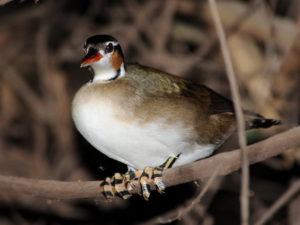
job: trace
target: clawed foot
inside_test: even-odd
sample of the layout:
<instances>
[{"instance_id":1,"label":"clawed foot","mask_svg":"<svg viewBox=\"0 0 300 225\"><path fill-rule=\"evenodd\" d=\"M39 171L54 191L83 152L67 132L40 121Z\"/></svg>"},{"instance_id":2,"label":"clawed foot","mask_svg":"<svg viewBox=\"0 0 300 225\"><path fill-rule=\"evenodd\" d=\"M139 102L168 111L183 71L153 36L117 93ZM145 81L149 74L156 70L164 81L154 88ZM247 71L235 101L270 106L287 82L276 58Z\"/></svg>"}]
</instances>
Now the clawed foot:
<instances>
[{"instance_id":1,"label":"clawed foot","mask_svg":"<svg viewBox=\"0 0 300 225\"><path fill-rule=\"evenodd\" d=\"M160 194L163 194L165 189L165 185L162 180L162 173L164 169L164 168L160 166L158 167L146 167L143 171L139 179L140 185L141 183L142 194L145 200L148 200L150 196L151 187L151 184L154 184L157 190Z\"/></svg>"},{"instance_id":2,"label":"clawed foot","mask_svg":"<svg viewBox=\"0 0 300 225\"><path fill-rule=\"evenodd\" d=\"M130 171L123 175L119 173L115 173L112 178L106 178L100 185L101 191L107 199L110 199L117 195L118 196L124 199L128 199L132 196L131 192L133 189L133 182L139 180L140 186L141 184L142 194L145 200L148 200L150 196L151 184L154 184L159 193L163 194L165 189L165 185L162 180L162 174L164 169L171 167L179 156L175 157L169 157L165 163L160 166L156 167L147 167L143 170Z\"/></svg>"},{"instance_id":3,"label":"clawed foot","mask_svg":"<svg viewBox=\"0 0 300 225\"><path fill-rule=\"evenodd\" d=\"M116 195L124 199L128 199L132 196L130 192L132 189L132 185L130 184L131 180L127 180L129 176L127 172L125 175L121 175L120 173L115 173L113 177L112 178L108 177L100 184L100 189L104 196L108 199L112 199Z\"/></svg>"}]
</instances>

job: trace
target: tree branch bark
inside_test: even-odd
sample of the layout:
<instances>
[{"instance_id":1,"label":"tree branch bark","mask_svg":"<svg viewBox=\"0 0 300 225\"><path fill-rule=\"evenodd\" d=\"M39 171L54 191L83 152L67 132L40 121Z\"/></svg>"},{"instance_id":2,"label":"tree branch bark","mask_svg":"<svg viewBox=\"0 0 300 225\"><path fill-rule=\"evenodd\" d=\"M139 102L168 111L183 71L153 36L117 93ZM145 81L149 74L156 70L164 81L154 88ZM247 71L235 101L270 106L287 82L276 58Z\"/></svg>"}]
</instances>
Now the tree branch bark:
<instances>
[{"instance_id":1,"label":"tree branch bark","mask_svg":"<svg viewBox=\"0 0 300 225\"><path fill-rule=\"evenodd\" d=\"M53 199L95 198L96 197L102 200L106 199L101 195L99 187L100 181L72 181L74 182L64 181L45 180L6 176L0 175L0 192L10 192L22 194L28 194L34 196ZM168 187L192 181L210 177L218 165L222 165L218 175L223 176L239 169L241 165L240 160L240 154L239 150L233 150L233 151L221 153L205 159L179 167L168 169L163 173L163 180ZM300 146L300 126L299 126L276 135L265 140L247 147L246 149L249 159L249 163L252 164L262 161L277 155L291 148L295 148ZM137 184L133 193L139 193L139 187Z\"/></svg>"}]
</instances>

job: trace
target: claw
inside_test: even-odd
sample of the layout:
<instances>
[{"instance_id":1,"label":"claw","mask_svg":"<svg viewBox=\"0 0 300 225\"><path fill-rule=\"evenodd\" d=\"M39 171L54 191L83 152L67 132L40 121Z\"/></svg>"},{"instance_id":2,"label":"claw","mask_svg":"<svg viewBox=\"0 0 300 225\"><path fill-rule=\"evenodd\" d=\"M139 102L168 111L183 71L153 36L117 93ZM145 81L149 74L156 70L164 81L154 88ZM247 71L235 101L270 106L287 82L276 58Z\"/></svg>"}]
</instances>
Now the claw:
<instances>
[{"instance_id":1,"label":"claw","mask_svg":"<svg viewBox=\"0 0 300 225\"><path fill-rule=\"evenodd\" d=\"M140 177L140 182L142 190L142 194L145 200L148 200L150 196L150 183L152 180L153 168L151 167L146 167L143 171L143 172Z\"/></svg>"},{"instance_id":2,"label":"claw","mask_svg":"<svg viewBox=\"0 0 300 225\"><path fill-rule=\"evenodd\" d=\"M162 180L162 174L164 169L170 168L179 156L174 157L169 157L165 163L160 166L156 167L147 167L143 170L130 171L123 175L119 173L115 173L112 178L106 178L100 185L100 189L101 191L107 199L111 199L117 195L124 199L127 199L131 197L131 192L134 188L134 181L138 179L141 186L143 196L145 200L148 200L150 196L150 184L154 184L160 194L163 194L166 187Z\"/></svg>"},{"instance_id":3,"label":"claw","mask_svg":"<svg viewBox=\"0 0 300 225\"><path fill-rule=\"evenodd\" d=\"M163 194L166 187L162 180L162 173L164 169L160 166L158 167L153 167L155 168L150 167L146 167L143 172L140 178L140 182L142 190L142 194L145 200L148 200L150 196L150 184L153 183L160 194Z\"/></svg>"},{"instance_id":4,"label":"claw","mask_svg":"<svg viewBox=\"0 0 300 225\"><path fill-rule=\"evenodd\" d=\"M179 156L180 154L178 156L174 157L169 157L161 166L155 167L146 167L143 171L142 175L140 177L140 182L142 190L142 194L145 200L148 200L150 196L150 185L152 182L156 186L157 190L160 194L163 194L166 187L162 180L162 176L163 170L172 167L172 166Z\"/></svg>"},{"instance_id":5,"label":"claw","mask_svg":"<svg viewBox=\"0 0 300 225\"><path fill-rule=\"evenodd\" d=\"M131 181L138 179L137 175L135 171L131 171L127 172L124 176L125 180L125 185L127 190L130 192L134 189L135 186L133 182Z\"/></svg>"},{"instance_id":6,"label":"claw","mask_svg":"<svg viewBox=\"0 0 300 225\"><path fill-rule=\"evenodd\" d=\"M162 176L163 168L161 167L155 167L153 171L153 181L155 185L156 186L159 193L162 194L163 194L166 187L162 180Z\"/></svg>"}]
</instances>

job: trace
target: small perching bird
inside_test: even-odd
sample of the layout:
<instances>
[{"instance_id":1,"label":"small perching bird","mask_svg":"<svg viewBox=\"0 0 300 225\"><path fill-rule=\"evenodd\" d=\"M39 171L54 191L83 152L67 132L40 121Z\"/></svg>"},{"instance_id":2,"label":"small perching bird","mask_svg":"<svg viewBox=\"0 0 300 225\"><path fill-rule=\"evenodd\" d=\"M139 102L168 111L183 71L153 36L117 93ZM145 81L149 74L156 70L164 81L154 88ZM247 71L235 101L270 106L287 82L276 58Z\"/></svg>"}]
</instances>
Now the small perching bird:
<instances>
[{"instance_id":1,"label":"small perching bird","mask_svg":"<svg viewBox=\"0 0 300 225\"><path fill-rule=\"evenodd\" d=\"M163 169L173 166L179 166L210 156L236 129L236 120L232 102L209 88L155 69L135 64L125 64L124 57L119 43L114 37L107 35L95 35L88 38L84 46L86 54L81 63L81 67L90 66L94 73L93 80L83 85L75 95L72 106L72 115L76 126L80 133L97 149L106 155L127 165L130 172L124 175L117 173L112 179L108 178L102 183L102 192L108 197L116 194L124 198L130 197L130 180L138 178L141 184L144 198L148 199L150 195L149 182L153 182L161 193L165 188L161 178ZM281 123L279 120L267 119L260 115L244 110L246 129L257 128L267 128ZM142 174L137 175L136 170L143 170Z\"/></svg>"}]
</instances>

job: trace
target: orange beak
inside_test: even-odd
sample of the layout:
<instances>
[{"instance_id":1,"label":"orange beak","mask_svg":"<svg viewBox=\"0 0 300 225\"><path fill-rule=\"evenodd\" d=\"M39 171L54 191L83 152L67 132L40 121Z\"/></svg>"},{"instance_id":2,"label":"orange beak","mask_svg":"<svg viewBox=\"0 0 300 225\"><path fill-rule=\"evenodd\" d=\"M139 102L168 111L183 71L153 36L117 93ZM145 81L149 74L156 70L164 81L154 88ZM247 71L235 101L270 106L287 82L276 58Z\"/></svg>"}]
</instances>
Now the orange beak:
<instances>
[{"instance_id":1,"label":"orange beak","mask_svg":"<svg viewBox=\"0 0 300 225\"><path fill-rule=\"evenodd\" d=\"M103 57L99 52L92 49L91 49L82 60L81 63L80 67L85 67L90 65L93 64L93 63L98 61Z\"/></svg>"}]
</instances>

